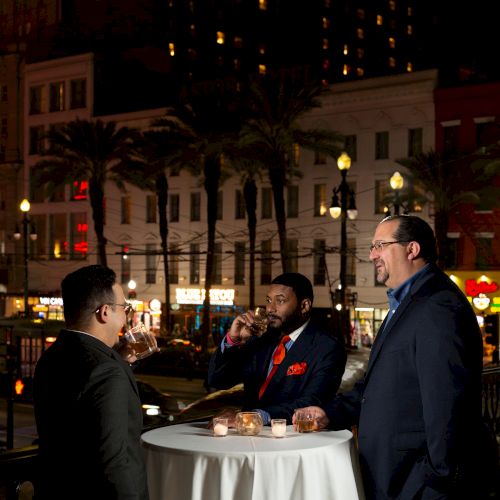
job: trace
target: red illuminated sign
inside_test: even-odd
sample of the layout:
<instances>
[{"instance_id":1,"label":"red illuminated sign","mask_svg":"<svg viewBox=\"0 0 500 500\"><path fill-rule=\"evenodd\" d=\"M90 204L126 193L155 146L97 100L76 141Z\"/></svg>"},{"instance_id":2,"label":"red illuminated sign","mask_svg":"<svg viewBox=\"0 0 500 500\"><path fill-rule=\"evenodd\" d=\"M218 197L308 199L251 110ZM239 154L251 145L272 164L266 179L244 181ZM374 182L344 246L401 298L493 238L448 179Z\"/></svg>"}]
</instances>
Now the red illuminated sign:
<instances>
[{"instance_id":1,"label":"red illuminated sign","mask_svg":"<svg viewBox=\"0 0 500 500\"><path fill-rule=\"evenodd\" d=\"M466 280L465 287L467 296L475 297L482 293L482 294L493 293L498 290L498 283L494 282L489 283L485 281L476 282L478 281L472 280Z\"/></svg>"}]
</instances>

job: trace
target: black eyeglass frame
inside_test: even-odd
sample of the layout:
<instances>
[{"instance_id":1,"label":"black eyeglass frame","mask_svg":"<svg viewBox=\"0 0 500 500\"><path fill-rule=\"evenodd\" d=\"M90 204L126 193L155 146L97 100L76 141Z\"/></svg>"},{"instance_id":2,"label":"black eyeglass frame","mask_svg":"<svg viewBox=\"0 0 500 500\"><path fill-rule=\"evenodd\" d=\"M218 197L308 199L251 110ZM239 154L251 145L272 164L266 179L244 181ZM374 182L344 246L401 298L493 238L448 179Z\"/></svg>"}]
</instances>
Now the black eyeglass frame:
<instances>
[{"instance_id":1,"label":"black eyeglass frame","mask_svg":"<svg viewBox=\"0 0 500 500\"><path fill-rule=\"evenodd\" d=\"M127 301L124 303L105 303L98 307L95 311L96 315L99 312L103 305L116 306L120 306L124 308L125 315L131 313L129 312L134 311L133 304Z\"/></svg>"},{"instance_id":2,"label":"black eyeglass frame","mask_svg":"<svg viewBox=\"0 0 500 500\"><path fill-rule=\"evenodd\" d=\"M397 240L395 241L378 241L374 243L369 246L369 250L370 254L375 249L378 253L382 250L387 246L394 244L401 244L405 243L407 244L411 242L402 240Z\"/></svg>"}]
</instances>

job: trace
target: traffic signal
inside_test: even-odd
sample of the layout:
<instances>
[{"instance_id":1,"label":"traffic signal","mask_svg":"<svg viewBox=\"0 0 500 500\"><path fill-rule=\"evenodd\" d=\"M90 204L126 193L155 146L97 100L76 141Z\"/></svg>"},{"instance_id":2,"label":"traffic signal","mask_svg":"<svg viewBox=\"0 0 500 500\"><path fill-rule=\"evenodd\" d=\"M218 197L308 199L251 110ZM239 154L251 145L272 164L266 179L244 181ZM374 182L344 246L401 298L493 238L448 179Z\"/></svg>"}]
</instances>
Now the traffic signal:
<instances>
[{"instance_id":1,"label":"traffic signal","mask_svg":"<svg viewBox=\"0 0 500 500\"><path fill-rule=\"evenodd\" d=\"M17 379L14 384L15 394L19 396L23 394L24 388L25 386L22 380L23 379Z\"/></svg>"},{"instance_id":2,"label":"traffic signal","mask_svg":"<svg viewBox=\"0 0 500 500\"><path fill-rule=\"evenodd\" d=\"M485 316L484 321L485 339L486 343L495 346L498 350L499 342L499 315L495 314Z\"/></svg>"}]
</instances>

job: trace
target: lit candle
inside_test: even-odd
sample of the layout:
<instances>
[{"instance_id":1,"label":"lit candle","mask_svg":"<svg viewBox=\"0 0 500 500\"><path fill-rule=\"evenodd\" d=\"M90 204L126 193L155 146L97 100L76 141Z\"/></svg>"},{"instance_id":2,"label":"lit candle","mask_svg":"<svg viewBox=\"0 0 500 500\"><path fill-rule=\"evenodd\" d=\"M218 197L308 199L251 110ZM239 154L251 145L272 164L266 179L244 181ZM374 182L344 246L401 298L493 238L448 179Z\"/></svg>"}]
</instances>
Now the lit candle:
<instances>
[{"instance_id":1,"label":"lit candle","mask_svg":"<svg viewBox=\"0 0 500 500\"><path fill-rule=\"evenodd\" d=\"M284 437L286 434L286 422L284 423L273 423L272 428L272 433L274 437Z\"/></svg>"},{"instance_id":2,"label":"lit candle","mask_svg":"<svg viewBox=\"0 0 500 500\"><path fill-rule=\"evenodd\" d=\"M228 432L228 426L224 424L220 423L216 423L213 429L214 433L215 436L220 437L226 436Z\"/></svg>"}]
</instances>

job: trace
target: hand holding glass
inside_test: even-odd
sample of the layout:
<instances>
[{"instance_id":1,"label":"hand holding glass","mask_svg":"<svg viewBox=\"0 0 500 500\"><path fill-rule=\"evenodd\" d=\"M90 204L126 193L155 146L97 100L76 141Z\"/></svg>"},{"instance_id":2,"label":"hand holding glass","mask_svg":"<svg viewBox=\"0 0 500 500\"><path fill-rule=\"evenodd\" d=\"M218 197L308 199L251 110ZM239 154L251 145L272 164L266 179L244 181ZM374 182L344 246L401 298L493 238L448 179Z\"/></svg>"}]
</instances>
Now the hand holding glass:
<instances>
[{"instance_id":1,"label":"hand holding glass","mask_svg":"<svg viewBox=\"0 0 500 500\"><path fill-rule=\"evenodd\" d=\"M297 432L302 433L306 433L313 432L316 428L316 424L315 419L313 415L309 413L297 412L295 420L295 428Z\"/></svg>"},{"instance_id":2,"label":"hand holding glass","mask_svg":"<svg viewBox=\"0 0 500 500\"><path fill-rule=\"evenodd\" d=\"M148 356L159 350L156 343L154 336L148 332L144 324L139 323L124 334L124 338L128 345L133 351L136 359L143 359Z\"/></svg>"}]
</instances>

